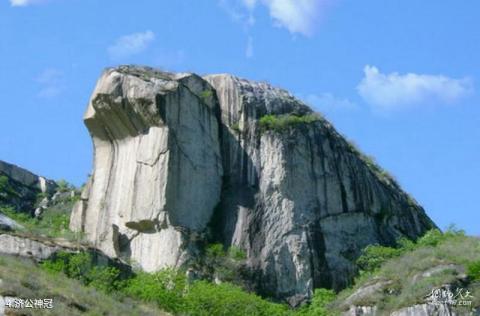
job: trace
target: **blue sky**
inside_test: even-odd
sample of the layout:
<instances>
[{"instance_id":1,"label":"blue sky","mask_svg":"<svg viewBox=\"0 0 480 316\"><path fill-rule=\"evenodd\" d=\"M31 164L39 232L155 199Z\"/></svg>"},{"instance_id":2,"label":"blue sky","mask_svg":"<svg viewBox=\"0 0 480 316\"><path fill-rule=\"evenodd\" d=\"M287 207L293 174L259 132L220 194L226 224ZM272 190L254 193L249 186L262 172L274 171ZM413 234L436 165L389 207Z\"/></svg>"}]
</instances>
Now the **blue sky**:
<instances>
[{"instance_id":1,"label":"blue sky","mask_svg":"<svg viewBox=\"0 0 480 316\"><path fill-rule=\"evenodd\" d=\"M396 177L403 188L417 199L442 229L452 223L472 234L480 235L480 197L478 181L480 177L480 2L476 0L362 0L179 0L175 1L47 0L0 0L0 158L54 179L64 178L76 184L83 183L91 169L92 145L81 119L93 87L103 67L128 63L145 64L173 71L193 71L201 74L227 72L254 80L264 80L289 90L329 118L339 130Z\"/></svg>"}]
</instances>

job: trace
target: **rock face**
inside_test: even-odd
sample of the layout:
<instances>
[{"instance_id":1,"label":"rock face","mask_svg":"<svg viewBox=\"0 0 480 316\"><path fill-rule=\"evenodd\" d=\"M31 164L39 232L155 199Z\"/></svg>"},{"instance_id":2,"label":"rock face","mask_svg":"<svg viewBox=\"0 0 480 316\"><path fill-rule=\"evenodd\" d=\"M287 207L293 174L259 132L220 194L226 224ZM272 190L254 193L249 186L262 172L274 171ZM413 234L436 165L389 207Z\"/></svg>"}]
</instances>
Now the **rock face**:
<instances>
[{"instance_id":1,"label":"rock face","mask_svg":"<svg viewBox=\"0 0 480 316\"><path fill-rule=\"evenodd\" d=\"M12 219L0 213L0 230L9 231L22 228L24 227L22 226Z\"/></svg>"},{"instance_id":2,"label":"rock face","mask_svg":"<svg viewBox=\"0 0 480 316\"><path fill-rule=\"evenodd\" d=\"M193 251L192 240L205 229L220 198L223 171L220 150L219 126L218 122L219 108L213 89L204 79L192 74L170 74L147 69L123 68L106 70L98 83L85 115L85 122L92 136L95 150L94 171L89 183L72 215L71 228L85 233L95 245L109 255L128 257L146 270L151 271L164 267L181 265Z\"/></svg>"},{"instance_id":3,"label":"rock face","mask_svg":"<svg viewBox=\"0 0 480 316\"><path fill-rule=\"evenodd\" d=\"M127 257L149 271L168 266L188 265L189 259L197 254L196 241L207 231L226 246L235 245L245 250L253 276L251 281L259 293L287 301L293 306L311 296L314 287L344 288L356 272L354 261L366 245L375 243L392 245L398 237L415 238L434 226L421 207L399 188L396 182L357 151L324 118L313 116L312 110L283 90L274 88L267 84L247 81L228 75L214 75L201 78L193 74L170 74L146 68L124 66L105 71L98 83L85 115L85 122L92 136L95 150L93 174L72 215L71 228L86 233L88 238L109 255L117 257ZM261 124L259 119L266 115L291 115L314 118L272 130Z\"/></svg>"},{"instance_id":4,"label":"rock face","mask_svg":"<svg viewBox=\"0 0 480 316\"><path fill-rule=\"evenodd\" d=\"M0 234L0 255L8 255L32 258L39 261L47 259L57 252L68 248L62 247L59 245L38 240L35 240L19 236L7 234Z\"/></svg>"},{"instance_id":5,"label":"rock face","mask_svg":"<svg viewBox=\"0 0 480 316\"><path fill-rule=\"evenodd\" d=\"M26 170L15 165L0 161L0 204L12 206L17 210L33 214L37 196L40 192L46 195L52 195L57 186L55 182L34 174Z\"/></svg>"}]
</instances>

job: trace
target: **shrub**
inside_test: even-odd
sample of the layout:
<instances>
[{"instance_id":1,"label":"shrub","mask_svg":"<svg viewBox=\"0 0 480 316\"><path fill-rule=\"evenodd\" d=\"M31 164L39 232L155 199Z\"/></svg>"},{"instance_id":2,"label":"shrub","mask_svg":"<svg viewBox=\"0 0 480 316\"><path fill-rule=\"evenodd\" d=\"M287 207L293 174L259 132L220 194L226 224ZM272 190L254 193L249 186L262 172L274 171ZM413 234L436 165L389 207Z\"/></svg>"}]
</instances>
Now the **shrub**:
<instances>
[{"instance_id":1,"label":"shrub","mask_svg":"<svg viewBox=\"0 0 480 316\"><path fill-rule=\"evenodd\" d=\"M309 305L305 305L298 310L298 315L303 316L310 316L308 315L317 316L328 316L332 315L332 313L328 306L330 304L336 299L336 294L331 290L325 289L319 288L321 289L316 289Z\"/></svg>"},{"instance_id":2,"label":"shrub","mask_svg":"<svg viewBox=\"0 0 480 316\"><path fill-rule=\"evenodd\" d=\"M267 130L282 131L290 127L302 124L307 124L321 120L318 114L309 114L300 116L292 114L287 114L285 115L266 115L260 118L259 123L261 130L263 131Z\"/></svg>"},{"instance_id":3,"label":"shrub","mask_svg":"<svg viewBox=\"0 0 480 316\"><path fill-rule=\"evenodd\" d=\"M432 229L419 239L417 241L417 245L422 246L436 246L441 242L445 240L445 237L440 230L436 229Z\"/></svg>"},{"instance_id":4,"label":"shrub","mask_svg":"<svg viewBox=\"0 0 480 316\"><path fill-rule=\"evenodd\" d=\"M2 192L7 191L7 190L9 186L9 184L8 177L7 177L3 175L1 176L0 177L0 192Z\"/></svg>"},{"instance_id":5,"label":"shrub","mask_svg":"<svg viewBox=\"0 0 480 316\"><path fill-rule=\"evenodd\" d=\"M185 298L186 303L185 308L188 315L208 316L227 315L231 316L258 315L263 315L267 316L274 315L284 315L288 312L288 308L284 305L272 303L265 300L254 294L248 293L244 291L239 287L231 284L225 283L217 285L204 281L196 281L190 288Z\"/></svg>"},{"instance_id":6,"label":"shrub","mask_svg":"<svg viewBox=\"0 0 480 316\"><path fill-rule=\"evenodd\" d=\"M246 259L246 253L240 248L236 246L231 246L228 251L228 253L229 257L236 261L241 261Z\"/></svg>"},{"instance_id":7,"label":"shrub","mask_svg":"<svg viewBox=\"0 0 480 316\"><path fill-rule=\"evenodd\" d=\"M467 267L467 274L471 279L476 281L480 281L480 260L470 263Z\"/></svg>"},{"instance_id":8,"label":"shrub","mask_svg":"<svg viewBox=\"0 0 480 316\"><path fill-rule=\"evenodd\" d=\"M117 268L111 267L102 267L96 266L91 255L85 252L81 252L76 254L64 252L59 252L51 259L47 260L42 263L42 267L47 271L51 273L64 273L67 277L79 280L85 285L88 285L96 288L104 292L109 293L117 290L123 285L121 281L120 272Z\"/></svg>"},{"instance_id":9,"label":"shrub","mask_svg":"<svg viewBox=\"0 0 480 316\"><path fill-rule=\"evenodd\" d=\"M362 270L367 272L371 272L377 270L383 263L392 258L399 256L402 252L398 249L377 245L369 245L364 249L362 254L357 260L358 267Z\"/></svg>"},{"instance_id":10,"label":"shrub","mask_svg":"<svg viewBox=\"0 0 480 316\"><path fill-rule=\"evenodd\" d=\"M213 92L210 90L205 90L200 93L200 96L203 101L203 102L207 102L207 101L211 96L212 98Z\"/></svg>"},{"instance_id":11,"label":"shrub","mask_svg":"<svg viewBox=\"0 0 480 316\"><path fill-rule=\"evenodd\" d=\"M187 281L185 275L173 269L167 269L151 274L142 272L128 281L123 292L128 295L142 300L148 302L153 302L157 304L168 311L177 313L185 310L185 306L183 297L186 290Z\"/></svg>"},{"instance_id":12,"label":"shrub","mask_svg":"<svg viewBox=\"0 0 480 316\"><path fill-rule=\"evenodd\" d=\"M206 249L206 254L207 258L214 259L222 258L226 256L223 245L219 243L215 243L215 244L208 245Z\"/></svg>"},{"instance_id":13,"label":"shrub","mask_svg":"<svg viewBox=\"0 0 480 316\"><path fill-rule=\"evenodd\" d=\"M66 192L72 190L76 189L75 188L72 184L68 183L66 180L62 179L57 181L56 182L57 186L58 186L57 190L61 192Z\"/></svg>"},{"instance_id":14,"label":"shrub","mask_svg":"<svg viewBox=\"0 0 480 316\"><path fill-rule=\"evenodd\" d=\"M240 124L238 123L239 122L235 123L230 126L232 130L236 132L236 133L240 133L241 132L240 128Z\"/></svg>"}]
</instances>

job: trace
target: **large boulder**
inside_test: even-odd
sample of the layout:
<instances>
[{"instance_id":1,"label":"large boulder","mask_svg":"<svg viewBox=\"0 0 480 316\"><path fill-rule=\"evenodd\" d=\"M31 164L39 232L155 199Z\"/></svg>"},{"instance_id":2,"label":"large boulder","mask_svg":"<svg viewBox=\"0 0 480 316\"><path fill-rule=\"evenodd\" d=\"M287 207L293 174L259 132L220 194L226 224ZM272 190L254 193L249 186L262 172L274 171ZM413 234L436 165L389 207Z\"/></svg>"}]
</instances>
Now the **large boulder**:
<instances>
[{"instance_id":1,"label":"large boulder","mask_svg":"<svg viewBox=\"0 0 480 316\"><path fill-rule=\"evenodd\" d=\"M218 224L215 230L221 232L219 237L224 243L237 245L247 250L250 266L258 275L257 287L261 293L276 297L287 298L293 306L312 294L314 288L323 287L341 289L349 284L356 272L355 260L365 246L374 243L392 245L400 237L415 238L435 226L418 204L404 192L390 176L360 153L338 133L330 123L320 117L315 118L311 110L284 90L274 88L267 84L247 81L228 75L215 75L205 77L216 89L222 112L222 153L225 175ZM265 115L284 115L313 116L303 124L293 124L270 130L266 130L258 121Z\"/></svg>"},{"instance_id":2,"label":"large boulder","mask_svg":"<svg viewBox=\"0 0 480 316\"><path fill-rule=\"evenodd\" d=\"M171 74L147 68L122 67L105 71L95 89L84 118L93 140L95 153L94 171L80 202L74 210L71 220L71 228L85 233L88 239L108 255L127 257L148 271L170 266L178 266L185 262L195 249L192 244L196 235L205 229L220 198L222 171L219 132L219 107L212 87L199 76L191 74Z\"/></svg>"},{"instance_id":3,"label":"large boulder","mask_svg":"<svg viewBox=\"0 0 480 316\"><path fill-rule=\"evenodd\" d=\"M329 123L287 92L264 83L251 82L228 75L213 75L202 78L193 74L172 74L148 68L124 66L106 70L98 82L85 115L85 122L92 136L95 150L93 174L72 214L71 228L85 233L91 242L111 256L126 257L149 271L171 266L188 265L189 259L198 253L197 241L206 233L227 247L233 245L243 248L247 255L247 264L252 273L250 283L260 293L297 305L312 295L313 289L319 287L340 289L349 284L356 272L355 261L364 246L375 243L392 246L399 237L416 238L435 226L418 204L403 191L393 179L349 144ZM268 114L273 119L284 116L294 117L279 128L270 128L259 120Z\"/></svg>"}]
</instances>

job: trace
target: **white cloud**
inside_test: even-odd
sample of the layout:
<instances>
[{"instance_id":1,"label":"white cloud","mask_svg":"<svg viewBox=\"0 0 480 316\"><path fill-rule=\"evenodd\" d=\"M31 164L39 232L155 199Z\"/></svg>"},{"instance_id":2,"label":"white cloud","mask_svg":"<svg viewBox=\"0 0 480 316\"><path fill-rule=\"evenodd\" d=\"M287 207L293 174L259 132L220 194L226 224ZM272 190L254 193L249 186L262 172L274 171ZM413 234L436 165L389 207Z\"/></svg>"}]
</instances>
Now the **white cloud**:
<instances>
[{"instance_id":1,"label":"white cloud","mask_svg":"<svg viewBox=\"0 0 480 316\"><path fill-rule=\"evenodd\" d=\"M10 0L11 7L12 6L22 7L35 4L40 4L45 3L48 1L46 0Z\"/></svg>"},{"instance_id":2,"label":"white cloud","mask_svg":"<svg viewBox=\"0 0 480 316\"><path fill-rule=\"evenodd\" d=\"M220 0L219 3L220 7L225 11L233 22L241 24L246 31L255 24L255 20L253 14L253 10L255 6L256 0L241 0L241 3L237 0ZM247 10L244 10L246 6Z\"/></svg>"},{"instance_id":3,"label":"white cloud","mask_svg":"<svg viewBox=\"0 0 480 316\"><path fill-rule=\"evenodd\" d=\"M257 3L260 3L268 8L270 15L277 26L284 27L292 33L299 33L308 36L313 34L316 24L321 17L321 15L328 5L330 4L331 0L252 0L242 0L243 4L248 10L253 11Z\"/></svg>"},{"instance_id":4,"label":"white cloud","mask_svg":"<svg viewBox=\"0 0 480 316\"><path fill-rule=\"evenodd\" d=\"M455 79L440 75L417 74L413 73L401 74L396 73L382 74L377 67L367 65L364 69L365 76L357 87L359 94L365 101L374 106L386 110L416 105L436 103L440 103L449 104L457 102L461 99L473 93L473 84L470 78Z\"/></svg>"},{"instance_id":5,"label":"white cloud","mask_svg":"<svg viewBox=\"0 0 480 316\"><path fill-rule=\"evenodd\" d=\"M155 40L155 35L152 31L148 30L146 31L123 36L118 39L113 45L108 48L108 53L112 59L120 59L128 57L142 52L147 49L149 45Z\"/></svg>"},{"instance_id":6,"label":"white cloud","mask_svg":"<svg viewBox=\"0 0 480 316\"><path fill-rule=\"evenodd\" d=\"M347 111L354 110L358 108L356 104L349 100L345 98L339 98L335 96L331 93L322 93L318 94L299 95L299 98L316 110L323 113L327 113L337 111Z\"/></svg>"},{"instance_id":7,"label":"white cloud","mask_svg":"<svg viewBox=\"0 0 480 316\"><path fill-rule=\"evenodd\" d=\"M253 40L253 39L250 35L247 40L247 44L245 54L247 58L252 58L254 53Z\"/></svg>"},{"instance_id":8,"label":"white cloud","mask_svg":"<svg viewBox=\"0 0 480 316\"><path fill-rule=\"evenodd\" d=\"M43 71L40 74L35 80L40 86L40 90L37 95L42 98L50 98L58 96L64 89L65 86L63 73L57 69L53 68L48 68Z\"/></svg>"}]
</instances>

